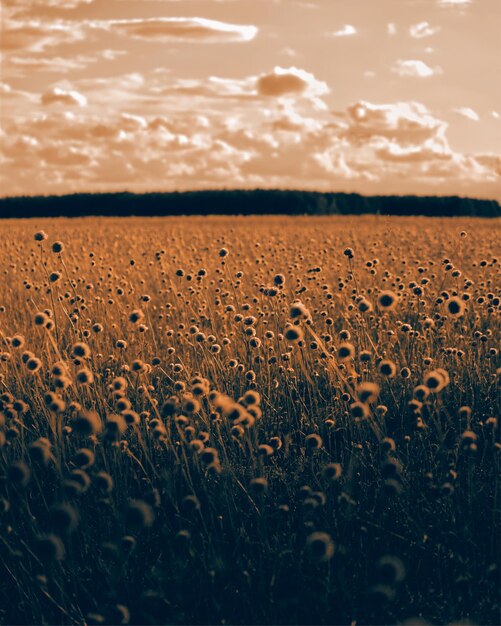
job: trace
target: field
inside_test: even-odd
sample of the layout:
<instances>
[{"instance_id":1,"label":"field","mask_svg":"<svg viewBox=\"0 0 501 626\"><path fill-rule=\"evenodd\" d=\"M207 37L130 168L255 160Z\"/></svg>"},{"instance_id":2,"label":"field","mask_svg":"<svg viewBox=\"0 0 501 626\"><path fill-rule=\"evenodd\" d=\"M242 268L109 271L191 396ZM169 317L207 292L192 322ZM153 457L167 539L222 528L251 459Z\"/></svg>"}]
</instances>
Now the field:
<instances>
[{"instance_id":1,"label":"field","mask_svg":"<svg viewBox=\"0 0 501 626\"><path fill-rule=\"evenodd\" d=\"M499 490L500 286L499 221L486 219L367 217L225 217L16 220L0 221L0 623L10 624L397 624L499 624L500 495Z\"/></svg>"}]
</instances>

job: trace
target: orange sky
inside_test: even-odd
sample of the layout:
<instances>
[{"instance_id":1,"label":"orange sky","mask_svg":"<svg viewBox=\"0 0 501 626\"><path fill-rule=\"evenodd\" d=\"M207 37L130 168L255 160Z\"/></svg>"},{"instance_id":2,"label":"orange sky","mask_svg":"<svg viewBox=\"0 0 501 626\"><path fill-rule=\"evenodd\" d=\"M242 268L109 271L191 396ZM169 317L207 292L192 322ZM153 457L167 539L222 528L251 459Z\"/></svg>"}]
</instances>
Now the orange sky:
<instances>
[{"instance_id":1,"label":"orange sky","mask_svg":"<svg viewBox=\"0 0 501 626\"><path fill-rule=\"evenodd\" d=\"M501 2L491 0L3 0L2 11L0 191L3 196L91 191L271 187L378 193L454 194L501 199L501 148Z\"/></svg>"}]
</instances>

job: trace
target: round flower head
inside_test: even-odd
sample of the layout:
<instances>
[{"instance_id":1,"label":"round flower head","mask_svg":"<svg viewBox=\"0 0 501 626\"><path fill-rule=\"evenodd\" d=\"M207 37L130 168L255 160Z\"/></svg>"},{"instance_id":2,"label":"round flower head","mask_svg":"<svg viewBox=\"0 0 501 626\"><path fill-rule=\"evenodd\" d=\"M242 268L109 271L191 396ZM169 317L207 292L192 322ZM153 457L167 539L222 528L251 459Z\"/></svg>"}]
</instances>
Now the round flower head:
<instances>
[{"instance_id":1,"label":"round flower head","mask_svg":"<svg viewBox=\"0 0 501 626\"><path fill-rule=\"evenodd\" d=\"M424 386L432 393L437 393L444 389L447 383L446 379L443 374L439 369L426 373L424 380Z\"/></svg>"},{"instance_id":2,"label":"round flower head","mask_svg":"<svg viewBox=\"0 0 501 626\"><path fill-rule=\"evenodd\" d=\"M292 304L290 308L289 315L291 319L306 319L310 318L310 314L307 308L301 302L297 301Z\"/></svg>"},{"instance_id":3,"label":"round flower head","mask_svg":"<svg viewBox=\"0 0 501 626\"><path fill-rule=\"evenodd\" d=\"M379 363L378 367L379 373L388 378L393 378L396 374L396 366L391 360L385 359Z\"/></svg>"},{"instance_id":4,"label":"round flower head","mask_svg":"<svg viewBox=\"0 0 501 626\"><path fill-rule=\"evenodd\" d=\"M39 231L37 231L34 235L34 240L38 242L41 242L48 239L48 236L45 231L41 230Z\"/></svg>"},{"instance_id":5,"label":"round flower head","mask_svg":"<svg viewBox=\"0 0 501 626\"><path fill-rule=\"evenodd\" d=\"M378 295L377 302L379 308L384 311L388 311L393 309L396 305L398 300L397 296L393 291L389 290L384 290Z\"/></svg>"},{"instance_id":6,"label":"round flower head","mask_svg":"<svg viewBox=\"0 0 501 626\"><path fill-rule=\"evenodd\" d=\"M254 478L250 481L249 486L252 491L256 494L264 493L268 488L268 484L267 480L263 477L257 477L259 478Z\"/></svg>"},{"instance_id":7,"label":"round flower head","mask_svg":"<svg viewBox=\"0 0 501 626\"><path fill-rule=\"evenodd\" d=\"M143 500L132 500L129 504L126 515L126 519L129 526L136 529L141 529L150 527L153 524L155 517L152 507Z\"/></svg>"},{"instance_id":8,"label":"round flower head","mask_svg":"<svg viewBox=\"0 0 501 626\"><path fill-rule=\"evenodd\" d=\"M36 326L41 326L39 327L45 326L49 318L46 313L42 312L37 312L34 317L34 322Z\"/></svg>"},{"instance_id":9,"label":"round flower head","mask_svg":"<svg viewBox=\"0 0 501 626\"><path fill-rule=\"evenodd\" d=\"M68 503L63 503L53 507L50 512L50 517L51 527L56 534L70 534L74 532L78 526L79 518L78 513L74 506Z\"/></svg>"},{"instance_id":10,"label":"round flower head","mask_svg":"<svg viewBox=\"0 0 501 626\"><path fill-rule=\"evenodd\" d=\"M451 317L456 318L461 317L465 312L466 306L464 300L456 296L455 296L446 301L446 308L447 312Z\"/></svg>"},{"instance_id":11,"label":"round flower head","mask_svg":"<svg viewBox=\"0 0 501 626\"><path fill-rule=\"evenodd\" d=\"M306 552L311 559L318 562L327 562L333 557L335 550L335 546L331 536L327 533L318 531L312 533L307 537L306 544Z\"/></svg>"},{"instance_id":12,"label":"round flower head","mask_svg":"<svg viewBox=\"0 0 501 626\"><path fill-rule=\"evenodd\" d=\"M369 415L369 409L366 403L360 402L355 402L350 405L350 412L352 416L357 419L366 419Z\"/></svg>"},{"instance_id":13,"label":"round flower head","mask_svg":"<svg viewBox=\"0 0 501 626\"><path fill-rule=\"evenodd\" d=\"M342 342L338 349L338 360L343 361L348 360L354 358L355 354L355 349L353 345L348 342Z\"/></svg>"},{"instance_id":14,"label":"round flower head","mask_svg":"<svg viewBox=\"0 0 501 626\"><path fill-rule=\"evenodd\" d=\"M30 357L26 363L26 367L31 373L35 373L39 371L42 367L42 363L39 358L34 357Z\"/></svg>"},{"instance_id":15,"label":"round flower head","mask_svg":"<svg viewBox=\"0 0 501 626\"><path fill-rule=\"evenodd\" d=\"M72 356L80 359L85 358L89 358L91 353L90 348L87 343L81 342L76 342L72 347Z\"/></svg>"},{"instance_id":16,"label":"round flower head","mask_svg":"<svg viewBox=\"0 0 501 626\"><path fill-rule=\"evenodd\" d=\"M400 583L405 579L406 573L404 564L399 558L393 555L385 555L377 562L378 577L382 583L393 585Z\"/></svg>"},{"instance_id":17,"label":"round flower head","mask_svg":"<svg viewBox=\"0 0 501 626\"><path fill-rule=\"evenodd\" d=\"M21 335L17 334L12 337L10 342L12 347L18 349L23 347L25 343L25 338Z\"/></svg>"},{"instance_id":18,"label":"round flower head","mask_svg":"<svg viewBox=\"0 0 501 626\"><path fill-rule=\"evenodd\" d=\"M37 540L36 551L42 562L45 563L52 561L59 561L64 559L65 553L64 545L59 536L51 533L41 537Z\"/></svg>"},{"instance_id":19,"label":"round flower head","mask_svg":"<svg viewBox=\"0 0 501 626\"><path fill-rule=\"evenodd\" d=\"M140 309L135 309L137 310L132 311L129 316L129 321L134 324L138 323L144 320L145 316L144 312Z\"/></svg>"},{"instance_id":20,"label":"round flower head","mask_svg":"<svg viewBox=\"0 0 501 626\"><path fill-rule=\"evenodd\" d=\"M305 440L306 446L311 449L317 449L321 448L322 444L323 444L322 439L318 434L312 433L307 436Z\"/></svg>"},{"instance_id":21,"label":"round flower head","mask_svg":"<svg viewBox=\"0 0 501 626\"><path fill-rule=\"evenodd\" d=\"M75 377L77 383L82 386L91 385L94 381L94 376L91 370L87 368L83 368L78 370Z\"/></svg>"},{"instance_id":22,"label":"round flower head","mask_svg":"<svg viewBox=\"0 0 501 626\"><path fill-rule=\"evenodd\" d=\"M284 336L286 340L292 343L296 343L304 339L304 334L301 328L297 326L290 326L284 331Z\"/></svg>"},{"instance_id":23,"label":"round flower head","mask_svg":"<svg viewBox=\"0 0 501 626\"><path fill-rule=\"evenodd\" d=\"M357 396L361 402L368 403L372 403L376 401L380 391L380 387L376 384L371 382L364 382L357 385L356 392Z\"/></svg>"},{"instance_id":24,"label":"round flower head","mask_svg":"<svg viewBox=\"0 0 501 626\"><path fill-rule=\"evenodd\" d=\"M330 463L323 467L322 473L325 478L330 481L336 481L341 477L342 473L342 466L338 463Z\"/></svg>"}]
</instances>

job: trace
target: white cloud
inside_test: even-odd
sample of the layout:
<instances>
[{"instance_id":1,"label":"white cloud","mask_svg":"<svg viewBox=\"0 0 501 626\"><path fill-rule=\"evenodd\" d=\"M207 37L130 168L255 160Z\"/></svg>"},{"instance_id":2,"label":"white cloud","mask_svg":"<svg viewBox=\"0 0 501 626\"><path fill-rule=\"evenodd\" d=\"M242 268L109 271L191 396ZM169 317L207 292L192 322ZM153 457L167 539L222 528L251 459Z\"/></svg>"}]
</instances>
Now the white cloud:
<instances>
[{"instance_id":1,"label":"white cloud","mask_svg":"<svg viewBox=\"0 0 501 626\"><path fill-rule=\"evenodd\" d=\"M24 76L37 71L41 71L62 74L84 69L93 64L106 60L113 60L127 54L124 50L110 50L108 49L91 55L80 54L66 57L59 56L55 57L31 56L22 56L10 55L6 61L6 69L8 66L10 74L15 74L15 77Z\"/></svg>"},{"instance_id":2,"label":"white cloud","mask_svg":"<svg viewBox=\"0 0 501 626\"><path fill-rule=\"evenodd\" d=\"M500 119L500 115L499 112L495 111L491 111L491 116L495 119L497 120Z\"/></svg>"},{"instance_id":3,"label":"white cloud","mask_svg":"<svg viewBox=\"0 0 501 626\"><path fill-rule=\"evenodd\" d=\"M69 44L78 42L84 40L85 36L80 23L75 23L62 20L54 20L50 22L45 22L35 19L26 21L18 20L6 20L2 32L2 47L5 52L9 52L19 50L38 53L43 51L47 48L58 46L62 44Z\"/></svg>"},{"instance_id":4,"label":"white cloud","mask_svg":"<svg viewBox=\"0 0 501 626\"><path fill-rule=\"evenodd\" d=\"M424 21L411 26L409 30L410 35L414 38L419 39L431 36L437 33L442 29L438 26L433 27L426 21Z\"/></svg>"},{"instance_id":5,"label":"white cloud","mask_svg":"<svg viewBox=\"0 0 501 626\"><path fill-rule=\"evenodd\" d=\"M441 6L465 6L471 4L471 0L438 0L438 5Z\"/></svg>"},{"instance_id":6,"label":"white cloud","mask_svg":"<svg viewBox=\"0 0 501 626\"><path fill-rule=\"evenodd\" d=\"M333 37L343 37L356 35L357 31L355 27L349 24L345 24L342 28L336 31L327 34L330 36Z\"/></svg>"},{"instance_id":7,"label":"white cloud","mask_svg":"<svg viewBox=\"0 0 501 626\"><path fill-rule=\"evenodd\" d=\"M252 40L258 32L258 27L251 25L240 25L197 17L160 17L156 18L105 20L95 20L87 22L88 26L92 28L116 32L123 35L139 39L151 41L185 41L207 43L232 42L246 42Z\"/></svg>"},{"instance_id":8,"label":"white cloud","mask_svg":"<svg viewBox=\"0 0 501 626\"><path fill-rule=\"evenodd\" d=\"M478 121L481 119L480 118L477 112L471 108L467 107L460 107L452 109L454 112L460 115L473 121Z\"/></svg>"},{"instance_id":9,"label":"white cloud","mask_svg":"<svg viewBox=\"0 0 501 626\"><path fill-rule=\"evenodd\" d=\"M59 104L73 106L84 106L88 103L86 97L74 90L65 90L58 87L54 87L41 95L41 104L46 105Z\"/></svg>"},{"instance_id":10,"label":"white cloud","mask_svg":"<svg viewBox=\"0 0 501 626\"><path fill-rule=\"evenodd\" d=\"M395 23L393 22L391 22L387 24L387 34L391 36L396 35L397 31L397 27Z\"/></svg>"},{"instance_id":11,"label":"white cloud","mask_svg":"<svg viewBox=\"0 0 501 626\"><path fill-rule=\"evenodd\" d=\"M427 64L420 60L397 60L391 71L396 74L403 77L412 77L427 78L442 73L442 69L438 66L434 68L429 67Z\"/></svg>"}]
</instances>

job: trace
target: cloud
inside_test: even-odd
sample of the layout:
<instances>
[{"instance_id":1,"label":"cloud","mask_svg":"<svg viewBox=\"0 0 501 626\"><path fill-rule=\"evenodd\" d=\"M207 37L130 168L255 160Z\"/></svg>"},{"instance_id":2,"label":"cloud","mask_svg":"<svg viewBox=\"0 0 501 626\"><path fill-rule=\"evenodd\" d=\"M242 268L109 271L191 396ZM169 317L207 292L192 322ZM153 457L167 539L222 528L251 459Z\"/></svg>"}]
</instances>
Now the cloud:
<instances>
[{"instance_id":1,"label":"cloud","mask_svg":"<svg viewBox=\"0 0 501 626\"><path fill-rule=\"evenodd\" d=\"M398 60L391 69L392 72L402 77L412 77L427 78L442 73L442 69L438 66L434 68L429 67L427 64L420 60Z\"/></svg>"},{"instance_id":2,"label":"cloud","mask_svg":"<svg viewBox=\"0 0 501 626\"><path fill-rule=\"evenodd\" d=\"M431 36L437 33L442 29L439 26L433 27L427 22L425 21L411 26L409 30L410 35L414 38L419 39Z\"/></svg>"},{"instance_id":3,"label":"cloud","mask_svg":"<svg viewBox=\"0 0 501 626\"><path fill-rule=\"evenodd\" d=\"M294 67L284 68L277 66L272 73L264 74L258 77L256 84L257 92L263 96L279 97L291 94L303 94L313 97L324 95L329 93L329 88L325 82L317 80L314 75L304 70Z\"/></svg>"},{"instance_id":4,"label":"cloud","mask_svg":"<svg viewBox=\"0 0 501 626\"><path fill-rule=\"evenodd\" d=\"M91 103L86 107L76 106L72 98L58 105L6 115L2 140L2 192L6 194L25 193L65 193L82 190L93 191L131 190L135 191L227 187L301 187L307 189L357 191L365 193L458 193L493 197L501 163L495 155L463 155L454 151L447 141L447 124L419 102L390 102L381 105L362 100L336 113L315 110L310 99L327 86L309 73L295 68L276 68L267 74L236 79L214 77L189 83L175 78L166 70L129 74L108 79L90 79L58 84L59 94L85 93ZM12 88L0 85L3 101L18 102ZM158 95L158 104L147 106L152 90L160 86L166 90ZM279 83L266 84L259 94L258 81L271 76ZM284 75L287 82L293 75L303 80L286 87L280 81ZM117 102L113 107L105 109L94 104L96 98L102 103ZM115 101L109 91L125 95ZM193 91L185 94L177 89L189 87ZM228 106L222 106L222 98L231 98ZM199 100L193 104L194 93Z\"/></svg>"},{"instance_id":5,"label":"cloud","mask_svg":"<svg viewBox=\"0 0 501 626\"><path fill-rule=\"evenodd\" d=\"M54 47L64 44L71 44L84 40L85 36L81 24L60 20L54 20L50 22L45 22L34 19L29 21L13 20L6 20L2 35L2 49L6 52L20 50L39 53L50 47Z\"/></svg>"},{"instance_id":6,"label":"cloud","mask_svg":"<svg viewBox=\"0 0 501 626\"><path fill-rule=\"evenodd\" d=\"M349 24L345 24L342 28L329 34L329 36L336 37L340 37L351 36L356 35L357 31L355 27Z\"/></svg>"},{"instance_id":7,"label":"cloud","mask_svg":"<svg viewBox=\"0 0 501 626\"><path fill-rule=\"evenodd\" d=\"M258 31L258 27L251 25L240 25L197 17L158 17L156 18L109 20L95 20L87 22L89 27L109 31L147 41L187 41L205 43L236 42L246 42L254 39Z\"/></svg>"},{"instance_id":8,"label":"cloud","mask_svg":"<svg viewBox=\"0 0 501 626\"><path fill-rule=\"evenodd\" d=\"M70 11L82 5L91 5L96 0L7 0L4 4L5 15L9 17L26 17L47 9L52 9Z\"/></svg>"},{"instance_id":9,"label":"cloud","mask_svg":"<svg viewBox=\"0 0 501 626\"><path fill-rule=\"evenodd\" d=\"M54 57L32 56L20 56L10 55L6 61L6 67L10 70L9 74L15 74L16 77L23 76L39 71L63 74L84 69L94 64L107 60L114 60L128 53L123 50L113 50L107 49L91 55L81 54L66 57L58 56Z\"/></svg>"},{"instance_id":10,"label":"cloud","mask_svg":"<svg viewBox=\"0 0 501 626\"><path fill-rule=\"evenodd\" d=\"M453 111L458 114L473 121L478 121L481 119L480 118L477 112L472 109L468 107L460 107L458 108L454 108Z\"/></svg>"},{"instance_id":11,"label":"cloud","mask_svg":"<svg viewBox=\"0 0 501 626\"><path fill-rule=\"evenodd\" d=\"M397 27L395 23L393 22L391 22L387 24L387 34L391 36L396 35L397 31Z\"/></svg>"},{"instance_id":12,"label":"cloud","mask_svg":"<svg viewBox=\"0 0 501 626\"><path fill-rule=\"evenodd\" d=\"M58 87L54 87L41 96L41 103L46 106L48 105L59 104L71 106L84 106L88 103L86 97L76 91L72 90L67 91Z\"/></svg>"},{"instance_id":13,"label":"cloud","mask_svg":"<svg viewBox=\"0 0 501 626\"><path fill-rule=\"evenodd\" d=\"M451 6L465 6L471 4L471 0L438 0L438 5L446 7Z\"/></svg>"}]
</instances>

